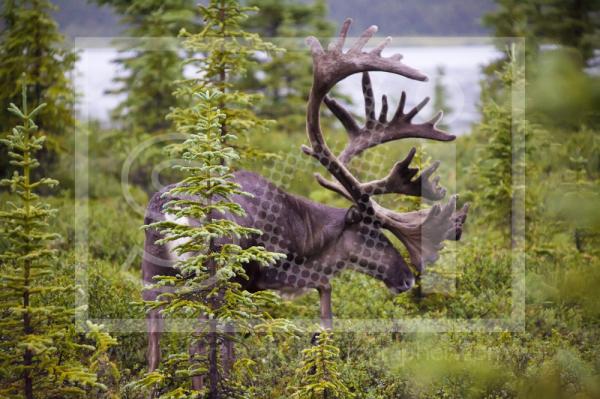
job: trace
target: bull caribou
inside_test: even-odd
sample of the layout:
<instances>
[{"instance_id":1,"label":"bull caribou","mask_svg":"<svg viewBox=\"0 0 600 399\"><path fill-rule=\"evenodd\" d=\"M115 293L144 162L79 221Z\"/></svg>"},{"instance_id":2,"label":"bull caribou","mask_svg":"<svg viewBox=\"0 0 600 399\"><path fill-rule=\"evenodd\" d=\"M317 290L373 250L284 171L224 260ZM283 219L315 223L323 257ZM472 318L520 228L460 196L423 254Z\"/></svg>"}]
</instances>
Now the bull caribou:
<instances>
[{"instance_id":1,"label":"bull caribou","mask_svg":"<svg viewBox=\"0 0 600 399\"><path fill-rule=\"evenodd\" d=\"M350 171L350 161L368 149L383 143L408 138L417 138L444 141L453 141L456 137L437 128L442 112L425 123L414 123L413 119L429 101L428 97L405 113L406 94L402 92L398 107L389 120L387 96L383 95L380 115L376 116L373 92L368 71L381 71L400 75L413 80L426 81L425 75L401 62L402 55L382 56L382 50L391 41L390 37L368 52L363 48L378 29L374 26L369 27L346 52L343 48L351 22L349 18L343 24L339 37L325 50L314 36L307 39L313 58L313 82L307 105L306 126L310 146L303 146L301 151L315 158L332 175L332 180L316 174L318 184L344 197L352 204L347 208L331 207L285 192L257 174L242 170L235 173L235 181L253 197L235 195L232 199L245 209L246 216L215 214L212 218L229 218L244 226L260 229L263 235L244 239L239 244L244 247L260 245L269 250L286 254L286 258L269 267L248 263L246 267L249 278L241 282L247 291L279 290L290 291L316 288L320 296L320 314L323 327L332 329L331 278L345 269L356 270L382 281L392 293L397 294L407 291L414 285L416 273L422 272L426 264L436 261L444 240L459 240L469 205L456 212L456 196L452 196L446 204L435 204L427 209L404 213L385 208L375 201L378 195L393 194L421 197L431 201L440 201L447 191L439 185L439 177L431 179L440 162L435 162L421 172L410 166L416 151L413 147L405 158L395 163L388 175L378 180L362 182ZM177 272L173 267L178 258L174 250L176 242L159 245L155 242L164 237L157 231L149 228L146 232L142 269L144 282L151 284L156 275L172 275ZM327 95L336 83L355 73L362 73L362 87L365 104L366 122L361 127L350 112ZM347 146L337 156L326 144L320 124L320 109L323 102L340 121L348 134ZM148 313L149 353L149 370L154 370L159 364L159 340L162 327L161 314L155 310ZM146 224L173 219L162 207L173 198L166 195L173 186L167 186L155 194L149 202L145 219ZM394 235L408 249L408 262L385 235L384 229ZM159 292L151 289L144 292L144 300L154 300ZM201 221L185 219L175 222L193 224Z\"/></svg>"}]
</instances>

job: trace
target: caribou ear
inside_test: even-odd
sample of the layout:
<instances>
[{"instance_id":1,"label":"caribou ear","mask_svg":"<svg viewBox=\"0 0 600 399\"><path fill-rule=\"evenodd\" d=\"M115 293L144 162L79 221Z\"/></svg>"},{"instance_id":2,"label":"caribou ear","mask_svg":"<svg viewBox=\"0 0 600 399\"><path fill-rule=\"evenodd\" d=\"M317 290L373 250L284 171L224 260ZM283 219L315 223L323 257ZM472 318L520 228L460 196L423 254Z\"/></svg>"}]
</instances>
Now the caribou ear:
<instances>
[{"instance_id":1,"label":"caribou ear","mask_svg":"<svg viewBox=\"0 0 600 399\"><path fill-rule=\"evenodd\" d=\"M348 225L355 224L361 221L362 220L362 216L361 212L357 209L357 207L353 205L348 210L345 216L345 223Z\"/></svg>"}]
</instances>

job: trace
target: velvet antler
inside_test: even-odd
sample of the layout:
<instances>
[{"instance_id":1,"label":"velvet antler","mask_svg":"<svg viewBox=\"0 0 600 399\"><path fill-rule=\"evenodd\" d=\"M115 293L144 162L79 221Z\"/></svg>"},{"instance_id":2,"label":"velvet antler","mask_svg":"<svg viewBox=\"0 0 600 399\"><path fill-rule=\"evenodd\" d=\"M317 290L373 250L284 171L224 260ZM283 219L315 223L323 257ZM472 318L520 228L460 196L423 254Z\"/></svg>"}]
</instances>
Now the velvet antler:
<instances>
[{"instance_id":1,"label":"velvet antler","mask_svg":"<svg viewBox=\"0 0 600 399\"><path fill-rule=\"evenodd\" d=\"M446 190L438 185L439 178L429 179L439 165L437 161L416 177L419 169L409 168L416 151L413 147L405 159L396 163L388 175L383 179L362 183L348 170L347 166L351 159L365 150L382 143L412 137L444 141L454 140L454 136L436 128L436 124L442 117L441 111L430 121L420 124L413 124L412 120L430 99L425 99L407 113L403 112L407 96L403 93L398 107L391 120L387 120L388 105L386 96L382 97L382 110L378 118L375 117L373 93L368 71L384 71L423 81L428 79L422 73L401 63L402 56L398 54L388 57L381 57L382 50L392 39L387 38L371 52L364 52L363 48L378 29L374 26L368 28L347 52L342 51L351 20L347 19L343 24L339 38L326 51L314 37L307 39L313 54L313 82L307 109L307 131L311 147L303 146L303 151L317 159L330 172L337 182L330 181L317 174L317 180L325 187L339 193L356 204L362 210L373 217L378 223L398 237L408 249L413 265L421 271L425 264L436 260L443 240L460 238L468 209L467 204L459 212L455 211L457 197L453 196L446 205L436 205L426 210L407 213L399 213L384 208L371 198L375 195L392 193L419 196L432 200L438 200L444 197ZM326 94L337 82L357 72L363 72L362 86L365 99L366 124L361 127L347 110ZM349 135L348 144L339 157L335 156L325 143L320 125L320 106L323 101L343 124Z\"/></svg>"}]
</instances>

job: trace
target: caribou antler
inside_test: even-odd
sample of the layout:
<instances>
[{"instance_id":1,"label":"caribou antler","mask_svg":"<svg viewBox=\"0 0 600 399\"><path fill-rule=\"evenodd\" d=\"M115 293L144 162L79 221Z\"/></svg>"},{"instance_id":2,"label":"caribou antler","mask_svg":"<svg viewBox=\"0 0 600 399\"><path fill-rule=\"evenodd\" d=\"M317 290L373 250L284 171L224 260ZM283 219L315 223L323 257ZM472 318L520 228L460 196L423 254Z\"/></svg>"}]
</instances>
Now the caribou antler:
<instances>
[{"instance_id":1,"label":"caribou antler","mask_svg":"<svg viewBox=\"0 0 600 399\"><path fill-rule=\"evenodd\" d=\"M465 204L460 211L456 212L456 201L458 197L454 194L446 205L435 204L429 209L405 213L393 212L381 207L375 211L383 221L383 225L388 229L407 247L412 264L421 272L425 265L436 261L439 257L438 253L443 247L443 240L459 240L462 233L463 224L466 220L469 204Z\"/></svg>"},{"instance_id":2,"label":"caribou antler","mask_svg":"<svg viewBox=\"0 0 600 399\"><path fill-rule=\"evenodd\" d=\"M347 53L343 53L343 45L352 20L348 19L344 22L338 39L325 52L316 38L306 39L313 53L313 81L307 109L307 131L311 147L303 146L303 151L319 160L335 178L337 182L330 181L317 174L317 180L325 187L339 193L356 204L360 210L373 217L366 218L389 230L401 240L408 249L413 265L421 271L425 264L436 260L444 239L459 239L469 205L464 206L460 212L455 212L456 195L445 206L435 205L428 210L406 213L399 213L383 208L372 199L373 195L392 193L420 196L433 200L441 199L445 194L445 190L438 186L438 179L428 180L440 163L435 163L413 180L419 170L409 167L416 151L414 147L405 159L395 164L388 176L383 179L362 184L347 168L349 161L366 149L385 142L410 137L417 137L445 141L452 140L456 137L437 129L435 125L441 118L441 112L428 122L421 124L411 124L412 119L428 103L428 97L406 114L404 110L406 95L402 93L400 103L392 119L387 121L387 97L383 97L382 111L377 121L375 117L373 95L369 75L363 73L363 91L365 98L366 124L360 128L348 111L333 100L326 97L327 93L337 82L354 73L372 71L384 71L423 81L428 79L422 73L401 63L402 56L396 55L386 58L381 56L382 49L391 41L389 37L380 45L368 53L361 50L378 29L374 26L368 28ZM320 126L320 105L324 100L349 133L349 143L338 159L325 143Z\"/></svg>"},{"instance_id":3,"label":"caribou antler","mask_svg":"<svg viewBox=\"0 0 600 399\"><path fill-rule=\"evenodd\" d=\"M370 196L375 195L394 193L415 196L420 196L432 200L438 200L443 198L446 192L445 188L438 185L439 181L439 176L430 181L429 178L439 166L439 161L435 162L422 172L414 181L413 178L418 172L418 168L410 168L409 166L417 150L413 147L406 158L402 161L396 163L385 178L365 183L358 183L360 190ZM317 173L316 176L320 184L330 189L334 190L335 184L328 181ZM314 156L314 152L307 148L303 147L304 152ZM349 198L347 191L345 194L335 190L350 200L353 200L351 196Z\"/></svg>"},{"instance_id":4,"label":"caribou antler","mask_svg":"<svg viewBox=\"0 0 600 399\"><path fill-rule=\"evenodd\" d=\"M382 50L391 42L391 37L387 37L383 42L370 52L362 52L363 48L373 35L377 32L378 28L374 25L365 30L361 36L346 53L342 51L352 19L346 19L343 23L339 37L335 42L331 43L327 51L323 49L319 41L313 36L307 37L307 44L310 46L313 58L313 82L315 91L324 95L338 82L346 77L358 72L369 71L383 71L398 74L416 80L426 81L427 77L420 72L401 63L402 55L396 54L389 57L381 57Z\"/></svg>"},{"instance_id":5,"label":"caribou antler","mask_svg":"<svg viewBox=\"0 0 600 399\"><path fill-rule=\"evenodd\" d=\"M318 158L323 165L329 170L351 195L356 202L360 201L363 194L359 188L359 183L346 168L333 154L324 141L320 125L320 106L328 92L337 82L355 73L374 70L390 72L418 80L426 81L427 77L420 72L401 63L402 55L396 54L387 58L381 56L381 52L390 41L392 37L387 37L382 43L373 50L367 53L361 50L377 30L377 26L372 26L366 30L352 47L344 54L343 49L348 30L351 24L351 19L345 19L338 40L331 44L326 52L315 37L306 38L310 47L313 59L313 85L310 92L307 110L307 131L312 149L304 146L302 151Z\"/></svg>"},{"instance_id":6,"label":"caribou antler","mask_svg":"<svg viewBox=\"0 0 600 399\"><path fill-rule=\"evenodd\" d=\"M447 240L458 241L462 234L463 225L466 221L469 206L466 202L460 211L455 211L457 196L452 196L449 202L444 207L437 204L428 209L404 213L395 212L384 208L372 199L370 201L370 213L374 215L378 223L391 232L407 247L412 264L421 272L425 265L436 261L438 257L438 252L443 248L442 241ZM321 186L340 194L352 202L352 198L340 184L323 178L320 174L314 175ZM368 209L361 203L358 208L362 210Z\"/></svg>"},{"instance_id":7,"label":"caribou antler","mask_svg":"<svg viewBox=\"0 0 600 399\"><path fill-rule=\"evenodd\" d=\"M338 118L345 128L349 136L349 143L339 157L340 161L347 163L352 158L360 154L365 150L374 146L391 141L407 138L422 138L443 141L454 141L455 136L439 129L435 126L443 116L443 112L439 112L429 121L419 124L413 124L412 120L424 107L430 101L428 96L407 113L403 113L406 102L406 93L402 92L400 101L396 111L390 121L387 120L388 108L387 95L382 95L382 107L379 117L375 117L375 102L369 72L363 72L362 81L362 89L365 102L365 113L366 121L364 127L359 127L354 118L346 109L335 100L327 96L324 98L325 103L334 115Z\"/></svg>"},{"instance_id":8,"label":"caribou antler","mask_svg":"<svg viewBox=\"0 0 600 399\"><path fill-rule=\"evenodd\" d=\"M429 178L439 167L439 161L435 162L421 173L415 180L411 179L418 173L418 169L409 167L410 164L417 150L413 147L406 158L402 161L396 163L388 175L383 179L370 182L362 185L363 189L367 192L373 194L381 194L394 193L415 196L420 196L432 200L437 200L441 199L445 196L446 190L442 187L438 185L439 177L435 177L431 182Z\"/></svg>"}]
</instances>

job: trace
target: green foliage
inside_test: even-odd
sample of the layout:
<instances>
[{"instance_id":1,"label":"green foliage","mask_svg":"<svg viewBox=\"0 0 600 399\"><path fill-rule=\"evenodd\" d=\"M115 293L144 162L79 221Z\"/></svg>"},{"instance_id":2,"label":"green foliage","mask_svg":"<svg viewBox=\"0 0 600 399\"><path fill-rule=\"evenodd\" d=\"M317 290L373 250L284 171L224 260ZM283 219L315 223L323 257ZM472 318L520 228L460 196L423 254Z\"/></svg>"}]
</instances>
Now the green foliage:
<instances>
[{"instance_id":1,"label":"green foliage","mask_svg":"<svg viewBox=\"0 0 600 399\"><path fill-rule=\"evenodd\" d=\"M127 27L125 34L129 38L122 40L115 40L114 44L120 51L120 55L114 62L120 66L121 74L114 78L116 88L106 93L125 97L110 114L118 129L111 132L97 132L97 135L89 135L90 149L94 153L93 162L101 159L107 162L100 165L105 169L110 168L118 177L133 150L143 146L169 127L169 122L164 119L171 108L182 104L175 95L175 83L184 77L184 56L177 36L182 27L193 33L199 29L197 9L193 0L146 1L94 0L99 5L109 5L121 15L121 23ZM130 183L149 192L154 189L148 179L152 172L152 168L164 159L164 153L155 147L150 147L135 159L135 163L130 166L128 178ZM95 197L97 188L114 187L114 179L102 174L98 178L105 180L92 186L90 194ZM175 181L173 176L164 176L168 180Z\"/></svg>"},{"instance_id":2,"label":"green foliage","mask_svg":"<svg viewBox=\"0 0 600 399\"><path fill-rule=\"evenodd\" d=\"M555 128L536 132L532 145L539 149L534 152L528 164L536 165L528 171L528 179L545 180L546 184L535 185L529 190L528 211L528 219L543 219L546 224L531 223L528 233L545 239L536 240L532 250L540 254L556 256L568 247L575 248L580 252L597 255L600 241L600 221L596 208L600 193L598 158L599 143L596 130L585 127L577 129ZM553 153L551 159L547 156L549 152ZM560 232L551 235L548 232Z\"/></svg>"},{"instance_id":3,"label":"green foliage","mask_svg":"<svg viewBox=\"0 0 600 399\"><path fill-rule=\"evenodd\" d=\"M477 135L486 143L479 156L484 162L473 166L478 171L473 173L480 177L480 182L476 188L477 193L475 201L478 207L485 210L484 214L488 217L486 224L492 222L508 234L511 230L515 208L516 199L522 196L524 187L518 186L518 173L524 174L525 150L525 144L527 137L531 130L531 126L527 126L522 117L524 110L519 101L518 96L524 95L524 78L522 68L517 67L516 53L513 47L498 79L502 84L503 90L497 93L496 98L487 97L482 108L483 121L477 128Z\"/></svg>"},{"instance_id":4,"label":"green foliage","mask_svg":"<svg viewBox=\"0 0 600 399\"><path fill-rule=\"evenodd\" d=\"M116 363L112 361L108 353L111 348L118 345L118 341L103 330L103 326L87 321L87 327L88 331L85 337L95 343L95 349L89 359L89 369L98 376L99 380L105 382L103 388L110 386L111 388L105 397L110 398L118 398L118 385L120 377L120 372ZM93 393L98 397L101 393L100 390Z\"/></svg>"},{"instance_id":5,"label":"green foliage","mask_svg":"<svg viewBox=\"0 0 600 399\"><path fill-rule=\"evenodd\" d=\"M73 324L75 309L45 301L48 296L74 291L76 287L72 284L59 285L45 284L45 279L52 273L55 263L56 251L51 248L51 243L58 238L57 234L49 232L49 220L54 212L35 192L44 187L53 187L59 183L55 180L43 177L37 180L32 177L32 171L40 165L34 154L41 150L45 139L44 135L35 136L38 128L33 119L45 107L43 103L28 111L26 89L23 85L21 109L11 103L9 110L22 121L2 143L8 146L11 163L16 169L12 178L0 181L1 186L8 186L19 200L9 204L8 210L0 212L2 223L2 238L7 244L0 257L2 263L0 278L2 293L0 297L0 308L3 316L0 326L2 333L0 363L2 378L0 393L7 398L64 397L84 396L88 390L105 389L97 379L95 365L87 368L78 358L91 350L95 359L102 358L110 338L96 327L90 338L99 340L99 347L78 343Z\"/></svg>"},{"instance_id":6,"label":"green foliage","mask_svg":"<svg viewBox=\"0 0 600 399\"><path fill-rule=\"evenodd\" d=\"M410 381L407 394L409 397L422 398L432 397L439 398L509 398L515 395L514 388L510 387L511 378L507 370L493 360L491 356L486 356L479 353L474 354L467 349L464 353L450 351L441 355L439 340L424 334L417 336L419 344L418 349L407 361L399 364L391 364L395 372ZM411 340L402 345L412 351L416 342ZM451 336L449 345L461 346ZM389 361L395 353L391 351Z\"/></svg>"},{"instance_id":7,"label":"green foliage","mask_svg":"<svg viewBox=\"0 0 600 399\"><path fill-rule=\"evenodd\" d=\"M536 84L531 93L537 98L533 99L528 90L527 112L529 119L538 123L551 121L551 125L558 123L571 123L571 127L577 127L577 123L588 123L589 119L595 119L592 109L599 104L598 93L598 80L591 77L583 71L585 66L594 66L595 60L594 50L600 45L600 33L598 29L600 4L596 1L558 0L499 0L497 9L484 16L483 23L492 29L495 35L501 38L498 42L499 50L504 51L508 40L515 38L524 46L528 83ZM494 76L502 69L507 57L493 62L485 67L487 91L491 96L503 84ZM595 101L588 101L590 96L595 97ZM535 114L541 111L539 119Z\"/></svg>"},{"instance_id":8,"label":"green foliage","mask_svg":"<svg viewBox=\"0 0 600 399\"><path fill-rule=\"evenodd\" d=\"M237 82L248 74L256 62L253 58L257 52L269 53L278 50L273 44L263 41L258 34L245 31L242 26L249 13L257 10L253 7L242 7L236 0L223 0L219 1L210 1L208 5L199 8L204 21L204 28L196 35L183 30L181 35L185 38L184 48L195 56L185 62L197 68L198 77L184 80L175 92L179 97L191 100L195 93L208 90L218 90L221 94L219 107L225 115L222 125L223 132L233 131L240 141L234 147L245 158L252 158L263 155L251 143L251 135L266 134L268 127L272 126L272 122L258 118L252 108L261 96L237 90ZM172 119L185 117L190 111L182 108L173 111L169 117ZM185 128L180 133L189 133Z\"/></svg>"},{"instance_id":9,"label":"green foliage","mask_svg":"<svg viewBox=\"0 0 600 399\"><path fill-rule=\"evenodd\" d=\"M90 203L90 224L86 226L90 239L87 245L91 255L96 259L109 261L118 266L139 258L138 249L142 246L143 240L143 234L138 227L141 217L132 210L130 204L125 203L121 200L109 198L100 200L94 203ZM112 220L119 220L123 228L116 231L109 227ZM139 203L143 203L145 196L141 196Z\"/></svg>"},{"instance_id":10,"label":"green foliage","mask_svg":"<svg viewBox=\"0 0 600 399\"><path fill-rule=\"evenodd\" d=\"M258 8L261 12L251 15L243 24L250 30L268 38L274 38L285 51L274 53L253 68L252 73L247 74L242 86L245 90L258 91L265 96L258 104L258 111L261 116L276 120L276 131L288 134L305 134L305 106L308 96L308 90L312 82L312 60L304 45L303 38L309 35L326 38L333 34L333 26L326 18L327 7L324 1L318 0L308 4L287 0L252 0L247 3Z\"/></svg>"},{"instance_id":11,"label":"green foliage","mask_svg":"<svg viewBox=\"0 0 600 399\"><path fill-rule=\"evenodd\" d=\"M528 113L533 120L550 128L558 126L576 130L582 125L595 126L600 125L600 118L596 110L600 107L600 78L583 70L581 61L574 52L563 49L543 52L530 67L534 72L529 80L528 95L529 102Z\"/></svg>"},{"instance_id":12,"label":"green foliage","mask_svg":"<svg viewBox=\"0 0 600 399\"><path fill-rule=\"evenodd\" d=\"M303 360L297 371L299 381L298 388L292 393L291 397L301 399L350 398L353 396L342 380L339 370L339 356L340 350L335 345L333 341L333 334L331 331L321 330L318 335L316 344L302 351Z\"/></svg>"},{"instance_id":13,"label":"green foliage","mask_svg":"<svg viewBox=\"0 0 600 399\"><path fill-rule=\"evenodd\" d=\"M486 15L483 20L484 24L493 29L496 36L501 37L525 37L528 49L534 54L538 52L540 44L557 43L577 50L584 62L593 61L594 51L600 42L600 38L598 30L600 5L597 1L559 0L498 0L496 10Z\"/></svg>"},{"instance_id":14,"label":"green foliage","mask_svg":"<svg viewBox=\"0 0 600 399\"><path fill-rule=\"evenodd\" d=\"M0 109L5 110L12 103L20 103L21 86L26 84L31 108L34 108L46 101L48 105L39 111L36 120L41 131L48 135L48 142L44 151L40 155L40 161L44 166L54 161L61 147L61 136L72 130L74 123L73 113L74 99L74 90L69 76L77 59L76 54L65 47L64 39L51 15L55 10L55 6L48 0L8 0L3 3L3 28L0 38ZM4 137L19 120L13 115L3 111L0 115L0 137ZM4 172L7 167L5 153L1 153L0 168Z\"/></svg>"},{"instance_id":15,"label":"green foliage","mask_svg":"<svg viewBox=\"0 0 600 399\"><path fill-rule=\"evenodd\" d=\"M121 123L123 128L139 133L152 133L169 127L165 117L171 107L178 105L177 100L173 93L175 88L173 83L183 78L183 69L179 43L176 38L180 29L184 28L193 33L196 29L196 21L197 15L195 2L191 0L148 1L144 0L129 1L113 0L95 0L100 4L111 4L122 16L121 23L127 27L126 34L132 38L124 43L115 42L120 46L123 55L115 61L126 71L126 75L115 78L115 82L120 86L109 94L126 94L126 97L113 112L113 118Z\"/></svg>"}]
</instances>

